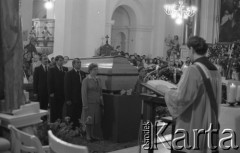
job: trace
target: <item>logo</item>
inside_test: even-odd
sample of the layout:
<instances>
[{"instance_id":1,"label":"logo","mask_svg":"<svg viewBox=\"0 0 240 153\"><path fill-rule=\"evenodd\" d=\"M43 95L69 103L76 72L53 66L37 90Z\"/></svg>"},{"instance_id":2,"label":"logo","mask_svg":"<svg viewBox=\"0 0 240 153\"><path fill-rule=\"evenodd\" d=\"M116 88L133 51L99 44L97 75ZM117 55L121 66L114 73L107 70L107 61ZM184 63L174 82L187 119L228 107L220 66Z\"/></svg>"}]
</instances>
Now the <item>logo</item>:
<instances>
[{"instance_id":1,"label":"logo","mask_svg":"<svg viewBox=\"0 0 240 153\"><path fill-rule=\"evenodd\" d=\"M212 123L210 123L208 129L192 129L192 131L187 131L184 129L175 129L174 134L174 136L171 141L171 145L168 141L164 133L169 125L169 124L162 122L157 122L153 125L150 121L147 121L142 124L143 143L142 148L145 150L158 150L157 146L158 142L162 144L166 149L181 150L185 149L188 150L201 150L201 146L205 146L204 149L214 150L218 150L220 148L223 150L228 150L233 149L238 151L239 147L236 143L236 133L231 129L223 129L221 133L220 133L218 129L214 129ZM202 134L204 138L205 136L206 142L205 140L200 142L200 137ZM190 139L190 134L192 137L192 139ZM219 135L221 135L221 138L219 138ZM203 143L201 145L201 142L205 142Z\"/></svg>"}]
</instances>

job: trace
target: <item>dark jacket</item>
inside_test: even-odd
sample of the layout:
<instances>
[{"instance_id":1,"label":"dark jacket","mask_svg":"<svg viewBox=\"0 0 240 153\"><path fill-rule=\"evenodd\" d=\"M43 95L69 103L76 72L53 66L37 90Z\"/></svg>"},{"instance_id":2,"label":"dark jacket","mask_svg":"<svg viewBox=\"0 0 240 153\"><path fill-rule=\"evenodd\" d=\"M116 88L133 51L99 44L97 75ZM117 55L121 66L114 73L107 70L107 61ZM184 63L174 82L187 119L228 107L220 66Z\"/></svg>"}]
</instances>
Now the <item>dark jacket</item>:
<instances>
[{"instance_id":1,"label":"dark jacket","mask_svg":"<svg viewBox=\"0 0 240 153\"><path fill-rule=\"evenodd\" d=\"M34 71L33 78L33 85L34 93L37 94L39 95L37 96L46 95L48 93L47 90L47 73L44 69L42 65L41 65L37 67L36 67Z\"/></svg>"},{"instance_id":2,"label":"dark jacket","mask_svg":"<svg viewBox=\"0 0 240 153\"><path fill-rule=\"evenodd\" d=\"M82 71L80 71L81 76L81 80L82 80L80 83L80 77L78 73L73 69L71 70L70 71L66 73L64 82L64 86L65 100L68 101L72 101L73 103L82 101L81 96L81 88L83 79L86 77L86 73Z\"/></svg>"},{"instance_id":3,"label":"dark jacket","mask_svg":"<svg viewBox=\"0 0 240 153\"><path fill-rule=\"evenodd\" d=\"M48 72L48 93L51 94L53 93L54 95L54 97L63 97L64 100L64 79L65 73L69 70L65 67L61 67L63 68L63 71L60 71L57 66L53 66L55 67L50 68Z\"/></svg>"}]
</instances>

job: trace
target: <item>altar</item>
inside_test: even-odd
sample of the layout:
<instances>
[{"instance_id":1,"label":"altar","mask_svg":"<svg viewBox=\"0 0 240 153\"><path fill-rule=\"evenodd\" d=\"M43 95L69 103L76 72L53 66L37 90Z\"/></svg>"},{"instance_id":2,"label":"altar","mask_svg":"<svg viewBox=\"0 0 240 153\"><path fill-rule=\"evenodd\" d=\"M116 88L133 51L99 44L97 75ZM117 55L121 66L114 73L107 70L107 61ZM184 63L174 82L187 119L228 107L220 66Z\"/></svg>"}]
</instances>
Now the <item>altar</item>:
<instances>
[{"instance_id":1,"label":"altar","mask_svg":"<svg viewBox=\"0 0 240 153\"><path fill-rule=\"evenodd\" d=\"M103 95L104 103L105 103L104 110L103 129L104 139L112 140L112 141L121 143L122 142L127 142L135 140L139 139L138 138L140 121L141 111L141 100L139 96L135 95L117 95L105 94Z\"/></svg>"}]
</instances>

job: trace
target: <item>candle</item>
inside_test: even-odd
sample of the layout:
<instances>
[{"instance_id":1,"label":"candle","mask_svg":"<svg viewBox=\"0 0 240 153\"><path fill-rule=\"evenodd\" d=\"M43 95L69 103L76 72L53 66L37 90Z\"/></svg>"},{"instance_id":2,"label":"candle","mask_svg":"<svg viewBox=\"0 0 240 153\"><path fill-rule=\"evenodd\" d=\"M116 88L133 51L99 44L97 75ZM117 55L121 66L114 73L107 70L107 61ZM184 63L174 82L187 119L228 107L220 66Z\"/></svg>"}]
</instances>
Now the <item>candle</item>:
<instances>
[{"instance_id":1,"label":"candle","mask_svg":"<svg viewBox=\"0 0 240 153\"><path fill-rule=\"evenodd\" d=\"M237 90L236 101L240 102L240 85L238 85Z\"/></svg>"},{"instance_id":2,"label":"candle","mask_svg":"<svg viewBox=\"0 0 240 153\"><path fill-rule=\"evenodd\" d=\"M232 83L230 86L228 94L227 101L231 103L235 102L236 98L236 93L235 95L236 91L236 85Z\"/></svg>"}]
</instances>

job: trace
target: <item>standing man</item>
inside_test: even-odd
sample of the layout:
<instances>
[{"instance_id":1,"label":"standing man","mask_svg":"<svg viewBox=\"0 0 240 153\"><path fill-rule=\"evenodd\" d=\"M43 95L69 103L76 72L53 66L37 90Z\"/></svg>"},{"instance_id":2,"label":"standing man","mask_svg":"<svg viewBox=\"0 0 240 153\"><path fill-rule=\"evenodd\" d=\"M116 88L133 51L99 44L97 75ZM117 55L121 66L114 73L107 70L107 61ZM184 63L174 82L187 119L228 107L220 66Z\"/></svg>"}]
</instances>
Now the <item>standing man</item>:
<instances>
[{"instance_id":1,"label":"standing man","mask_svg":"<svg viewBox=\"0 0 240 153\"><path fill-rule=\"evenodd\" d=\"M40 66L36 67L33 75L33 80L34 96L40 103L40 108L46 110L48 109L48 94L47 81L48 65L47 67L48 61L48 57L46 55L42 55L40 58L41 64Z\"/></svg>"},{"instance_id":2,"label":"standing man","mask_svg":"<svg viewBox=\"0 0 240 153\"><path fill-rule=\"evenodd\" d=\"M64 59L63 56L59 55L55 57L55 59L56 65L53 67L49 69L48 78L48 89L50 100L50 122L54 122L58 119L62 119L62 115L64 100L65 100L64 93L64 78L66 71L67 73L67 68L62 66L63 64Z\"/></svg>"},{"instance_id":3,"label":"standing man","mask_svg":"<svg viewBox=\"0 0 240 153\"><path fill-rule=\"evenodd\" d=\"M171 114L176 120L176 125L175 132L180 130L184 131L189 134L188 141L187 145L185 142L185 139L179 139L179 141L173 141L178 139L186 133L182 132L178 132L174 134L174 138L172 142L173 149L179 149L183 152L192 153L198 153L217 152L218 142L218 132L212 132L210 137L205 133L201 133L198 138L197 142L195 141L194 130L208 131L210 129L216 131L213 129L219 130L219 126L218 121L219 111L221 100L221 76L219 72L215 66L211 63L206 56L208 46L203 38L197 36L189 38L187 45L191 52L191 60L194 61L193 64L188 67L182 76L183 78L178 85L178 89L167 89L165 92L165 100L169 110ZM186 144L185 147L180 147L184 145L182 144ZM207 143L210 142L210 145Z\"/></svg>"},{"instance_id":4,"label":"standing man","mask_svg":"<svg viewBox=\"0 0 240 153\"><path fill-rule=\"evenodd\" d=\"M82 81L86 76L85 72L81 71L81 62L79 58L75 58L72 62L73 69L65 74L64 86L66 105L66 115L70 117L71 122L73 122L73 126L75 127L79 125L79 119L81 119L82 107L82 100L81 91Z\"/></svg>"}]
</instances>

